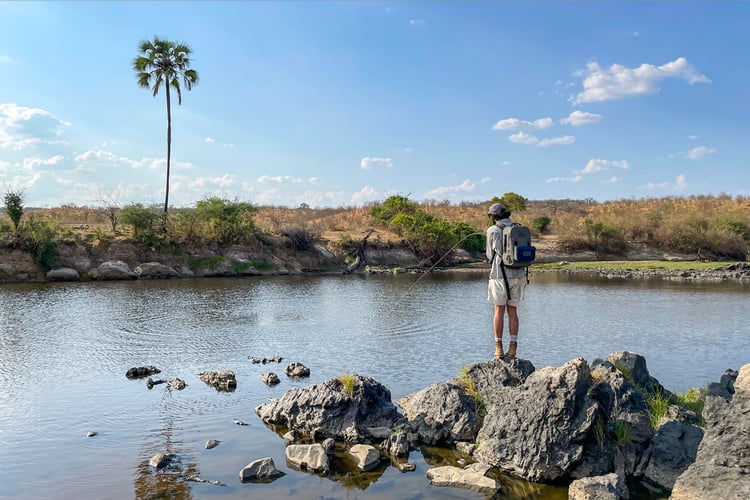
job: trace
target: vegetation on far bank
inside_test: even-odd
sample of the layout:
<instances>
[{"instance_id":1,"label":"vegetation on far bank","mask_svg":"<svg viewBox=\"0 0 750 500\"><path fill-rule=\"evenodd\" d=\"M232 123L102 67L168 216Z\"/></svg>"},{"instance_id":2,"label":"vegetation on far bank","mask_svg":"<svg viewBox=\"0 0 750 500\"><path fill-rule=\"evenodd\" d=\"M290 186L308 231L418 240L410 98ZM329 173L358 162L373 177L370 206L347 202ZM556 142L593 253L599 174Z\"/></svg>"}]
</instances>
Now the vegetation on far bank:
<instances>
[{"instance_id":1,"label":"vegetation on far bank","mask_svg":"<svg viewBox=\"0 0 750 500\"><path fill-rule=\"evenodd\" d=\"M737 261L655 261L651 260L647 261L630 261L621 260L617 261L601 261L569 262L565 261L559 262L534 264L534 270L589 270L593 271L608 270L650 270L681 271L694 270L692 271L713 270L719 269Z\"/></svg>"},{"instance_id":2,"label":"vegetation on far bank","mask_svg":"<svg viewBox=\"0 0 750 500\"><path fill-rule=\"evenodd\" d=\"M688 269L721 267L717 261L746 261L750 253L750 197L710 196L631 200L598 203L591 200L528 200L513 192L483 202L454 204L446 202L417 203L406 196L397 195L368 206L312 209L304 204L296 208L257 206L245 201L208 196L191 207L173 208L166 214L156 206L135 203L122 206L113 201L101 201L97 207L64 206L45 210L23 207L24 192L7 191L0 215L0 246L29 250L41 266L47 268L54 266L54 248L62 241L77 241L88 246L119 239L127 239L167 253L189 243L210 242L226 245L238 243L281 244L298 251L310 250L318 241L345 255L352 255L366 235L368 245L384 248L406 247L422 258L436 260L452 248L460 247L477 254L483 254L488 205L500 201L513 209L513 219L530 227L534 238L555 242L558 253L589 251L606 260L593 263L572 262L567 268L593 268ZM633 244L649 246L668 252L694 255L697 262L639 262L616 260ZM554 268L560 264L538 264L539 269Z\"/></svg>"}]
</instances>

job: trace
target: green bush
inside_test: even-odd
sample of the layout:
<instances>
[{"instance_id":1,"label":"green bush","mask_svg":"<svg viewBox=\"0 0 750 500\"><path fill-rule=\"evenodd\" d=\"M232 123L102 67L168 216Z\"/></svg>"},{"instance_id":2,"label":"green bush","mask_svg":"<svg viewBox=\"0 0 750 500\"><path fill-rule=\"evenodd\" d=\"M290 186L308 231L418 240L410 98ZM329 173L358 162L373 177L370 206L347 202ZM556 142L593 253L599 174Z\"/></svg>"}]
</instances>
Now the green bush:
<instances>
[{"instance_id":1,"label":"green bush","mask_svg":"<svg viewBox=\"0 0 750 500\"><path fill-rule=\"evenodd\" d=\"M544 234L548 228L551 223L551 219L546 216L542 216L533 219L531 225L532 228L536 229L539 233Z\"/></svg>"},{"instance_id":2,"label":"green bush","mask_svg":"<svg viewBox=\"0 0 750 500\"><path fill-rule=\"evenodd\" d=\"M119 215L119 219L123 224L130 225L133 229L134 238L141 240L148 240L153 238L155 231L155 225L157 221L161 220L163 213L155 208L151 207L147 207L139 203L128 205L122 208Z\"/></svg>"},{"instance_id":3,"label":"green bush","mask_svg":"<svg viewBox=\"0 0 750 500\"><path fill-rule=\"evenodd\" d=\"M47 219L31 216L25 223L20 226L21 239L24 247L30 252L36 263L46 270L51 269L54 265L57 231L52 222Z\"/></svg>"},{"instance_id":4,"label":"green bush","mask_svg":"<svg viewBox=\"0 0 750 500\"><path fill-rule=\"evenodd\" d=\"M200 235L206 239L226 244L247 241L249 235L254 234L255 230L254 218L257 213L257 208L250 203L237 200L230 200L216 196L210 196L196 203L195 213Z\"/></svg>"},{"instance_id":5,"label":"green bush","mask_svg":"<svg viewBox=\"0 0 750 500\"><path fill-rule=\"evenodd\" d=\"M14 231L18 231L21 218L23 214L23 209L24 195L23 191L14 191L10 190L5 193L4 198L4 202L7 214L13 224Z\"/></svg>"}]
</instances>

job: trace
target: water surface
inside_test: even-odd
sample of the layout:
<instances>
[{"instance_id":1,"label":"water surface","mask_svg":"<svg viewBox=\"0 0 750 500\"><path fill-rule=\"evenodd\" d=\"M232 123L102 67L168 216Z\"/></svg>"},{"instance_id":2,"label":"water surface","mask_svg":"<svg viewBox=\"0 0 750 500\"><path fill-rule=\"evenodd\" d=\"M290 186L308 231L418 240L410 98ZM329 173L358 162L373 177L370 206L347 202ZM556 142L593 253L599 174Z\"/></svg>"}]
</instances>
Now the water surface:
<instances>
[{"instance_id":1,"label":"water surface","mask_svg":"<svg viewBox=\"0 0 750 500\"><path fill-rule=\"evenodd\" d=\"M0 286L0 498L150 498L164 494L178 498L396 498L484 498L468 491L428 486L424 471L431 466L455 462L456 456L434 449L410 454L418 471L402 474L389 465L356 479L338 476L330 479L291 470L285 465L283 441L256 418L254 407L296 386L307 386L347 372L371 376L389 388L394 400L428 385L458 376L463 366L491 358L494 348L484 272L426 274L414 287L415 275L291 277L14 285ZM750 287L737 283L676 283L658 280L616 281L578 275L535 273L522 305L519 355L538 366L559 365L580 355L589 361L621 349L645 354L650 371L668 388L680 391L717 381L724 370L750 362L750 328L746 314ZM150 457L157 453L178 453L184 467L206 479L223 481L227 487L182 482L167 474L154 474L147 465ZM271 484L240 484L237 472L252 460L270 455L287 475ZM159 366L162 378L180 377L188 383L186 391L168 391L163 384L148 390L143 380L126 380L127 368L148 364ZM239 389L230 393L217 392L197 379L199 371L231 368L237 375ZM565 498L565 488L543 488L502 477L511 498ZM283 376L283 368L291 361L300 361L313 371L309 380L293 381ZM260 382L260 374L270 371L279 373L282 383L272 389ZM251 364L247 357L267 357L282 355L285 361L277 365ZM204 450L206 439L222 440L218 448ZM235 417L252 424L244 428L231 423ZM87 431L99 432L94 438L85 438Z\"/></svg>"}]
</instances>

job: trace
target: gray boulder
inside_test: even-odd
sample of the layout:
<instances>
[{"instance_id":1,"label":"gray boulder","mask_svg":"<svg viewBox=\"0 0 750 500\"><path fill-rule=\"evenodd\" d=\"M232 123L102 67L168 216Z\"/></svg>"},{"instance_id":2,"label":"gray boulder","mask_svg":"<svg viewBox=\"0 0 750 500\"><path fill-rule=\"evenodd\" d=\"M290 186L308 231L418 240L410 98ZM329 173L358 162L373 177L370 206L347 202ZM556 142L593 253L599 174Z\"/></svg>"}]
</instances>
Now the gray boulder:
<instances>
[{"instance_id":1,"label":"gray boulder","mask_svg":"<svg viewBox=\"0 0 750 500\"><path fill-rule=\"evenodd\" d=\"M301 363L297 362L293 362L286 367L285 370L286 375L291 378L301 378L310 376L310 370L305 366Z\"/></svg>"},{"instance_id":2,"label":"gray boulder","mask_svg":"<svg viewBox=\"0 0 750 500\"><path fill-rule=\"evenodd\" d=\"M207 371L199 373L199 378L205 383L216 388L217 390L224 391L234 391L237 386L236 378L234 372L230 370L219 370L217 371Z\"/></svg>"},{"instance_id":3,"label":"gray boulder","mask_svg":"<svg viewBox=\"0 0 750 500\"><path fill-rule=\"evenodd\" d=\"M464 469L453 466L442 466L429 469L425 472L430 483L435 486L454 487L492 495L499 489L498 483L493 479L486 476L482 473L471 469Z\"/></svg>"},{"instance_id":4,"label":"gray boulder","mask_svg":"<svg viewBox=\"0 0 750 500\"><path fill-rule=\"evenodd\" d=\"M705 423L715 422L730 403L734 393L734 383L738 375L737 371L729 369L725 371L718 383L712 383L708 385L702 416Z\"/></svg>"},{"instance_id":5,"label":"gray boulder","mask_svg":"<svg viewBox=\"0 0 750 500\"><path fill-rule=\"evenodd\" d=\"M621 351L610 354L606 359L619 369L624 370L626 377L631 378L634 384L642 390L652 394L659 392L668 395L672 395L655 378L651 376L648 370L645 358L638 354L626 351Z\"/></svg>"},{"instance_id":6,"label":"gray boulder","mask_svg":"<svg viewBox=\"0 0 750 500\"><path fill-rule=\"evenodd\" d=\"M272 458L267 457L256 460L250 463L240 470L239 475L241 481L273 480L286 474L277 469Z\"/></svg>"},{"instance_id":7,"label":"gray boulder","mask_svg":"<svg viewBox=\"0 0 750 500\"><path fill-rule=\"evenodd\" d=\"M93 277L98 280L130 280L137 279L138 275L132 271L126 262L117 260L112 261L106 261L99 265L93 274Z\"/></svg>"},{"instance_id":8,"label":"gray boulder","mask_svg":"<svg viewBox=\"0 0 750 500\"><path fill-rule=\"evenodd\" d=\"M356 464L359 469L363 471L368 471L377 467L381 460L380 452L371 445L361 444L355 444L348 450L348 454L355 459Z\"/></svg>"},{"instance_id":9,"label":"gray boulder","mask_svg":"<svg viewBox=\"0 0 750 500\"><path fill-rule=\"evenodd\" d=\"M677 477L681 474L695 461L698 448L704 434L704 430L697 426L672 420L661 423L652 442L652 450L649 462L644 474L648 480L666 490L672 490Z\"/></svg>"},{"instance_id":10,"label":"gray boulder","mask_svg":"<svg viewBox=\"0 0 750 500\"><path fill-rule=\"evenodd\" d=\"M629 492L623 478L615 473L611 473L606 475L584 478L573 481L570 485L568 491L568 500L617 500L629 498Z\"/></svg>"},{"instance_id":11,"label":"gray boulder","mask_svg":"<svg viewBox=\"0 0 750 500\"><path fill-rule=\"evenodd\" d=\"M585 360L579 358L570 361L559 368L547 367L535 371L517 388L498 391L487 411L483 426L478 435L479 443L474 453L475 459L531 481L554 481L565 477L584 457L584 446L597 419L598 404L586 396L591 383L591 372Z\"/></svg>"},{"instance_id":12,"label":"gray boulder","mask_svg":"<svg viewBox=\"0 0 750 500\"><path fill-rule=\"evenodd\" d=\"M141 279L153 279L176 278L182 276L176 270L168 266L158 262L149 262L147 263L143 263L137 266L134 271Z\"/></svg>"},{"instance_id":13,"label":"gray boulder","mask_svg":"<svg viewBox=\"0 0 750 500\"><path fill-rule=\"evenodd\" d=\"M267 385L272 386L276 385L280 383L280 379L279 378L275 373L271 372L267 373L261 374L261 380Z\"/></svg>"},{"instance_id":14,"label":"gray boulder","mask_svg":"<svg viewBox=\"0 0 750 500\"><path fill-rule=\"evenodd\" d=\"M364 441L364 429L372 427L385 427L394 428L405 424L405 419L391 401L390 391L372 378L355 375L351 394L336 377L323 383L303 388L293 388L282 396L256 407L255 412L265 424L283 424L291 430L317 439L330 437L338 440L356 443Z\"/></svg>"},{"instance_id":15,"label":"gray boulder","mask_svg":"<svg viewBox=\"0 0 750 500\"><path fill-rule=\"evenodd\" d=\"M477 400L468 394L464 387L451 383L438 383L406 396L397 401L403 410L408 420L412 432L416 433L420 442L430 445L441 444L449 444L459 441L473 441L482 425Z\"/></svg>"},{"instance_id":16,"label":"gray boulder","mask_svg":"<svg viewBox=\"0 0 750 500\"><path fill-rule=\"evenodd\" d=\"M380 447L389 455L397 457L401 457L408 456L412 445L407 432L401 431L403 432L393 432L381 443ZM416 441L416 435L414 440Z\"/></svg>"},{"instance_id":17,"label":"gray boulder","mask_svg":"<svg viewBox=\"0 0 750 500\"><path fill-rule=\"evenodd\" d=\"M329 458L322 444L315 444L293 444L286 447L285 451L286 459L290 466L294 467L300 470L327 474L329 471Z\"/></svg>"},{"instance_id":18,"label":"gray boulder","mask_svg":"<svg viewBox=\"0 0 750 500\"><path fill-rule=\"evenodd\" d=\"M707 422L704 436L698 448L695 462L680 475L675 482L671 498L675 500L689 500L708 499L737 500L750 498L750 421L750 363L741 368L733 385L734 395L725 408L715 414L715 418Z\"/></svg>"},{"instance_id":19,"label":"gray boulder","mask_svg":"<svg viewBox=\"0 0 750 500\"><path fill-rule=\"evenodd\" d=\"M61 268L53 269L47 272L46 277L48 281L62 282L79 281L81 278L77 270L69 267L63 267Z\"/></svg>"}]
</instances>

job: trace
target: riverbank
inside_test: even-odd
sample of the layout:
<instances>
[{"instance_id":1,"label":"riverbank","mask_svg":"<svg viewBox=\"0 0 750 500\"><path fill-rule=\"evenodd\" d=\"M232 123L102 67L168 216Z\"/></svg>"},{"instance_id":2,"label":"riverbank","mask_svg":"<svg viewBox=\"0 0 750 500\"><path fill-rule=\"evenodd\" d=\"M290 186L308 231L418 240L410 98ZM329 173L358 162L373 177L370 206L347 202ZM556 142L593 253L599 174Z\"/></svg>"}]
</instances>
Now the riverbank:
<instances>
[{"instance_id":1,"label":"riverbank","mask_svg":"<svg viewBox=\"0 0 750 500\"><path fill-rule=\"evenodd\" d=\"M215 242L197 242L158 248L130 239L80 239L61 242L55 246L51 269L47 269L38 263L32 252L12 247L0 248L0 283L63 281L114 280L278 275L422 272L457 269L487 269L483 253L471 253L459 248L445 256L424 259L407 248L379 241L363 241L354 251L330 240L317 241L302 249L294 248L286 238L264 235L251 243L228 245L221 245ZM537 243L537 263L532 266L532 272L596 273L607 278L639 279L648 278L694 281L750 280L750 264L740 262L705 262L690 260L690 256L667 254L651 248L635 247L626 253L626 260L609 260L616 256L605 256L603 260L587 252L571 253L560 252L554 239L542 239Z\"/></svg>"}]
</instances>

